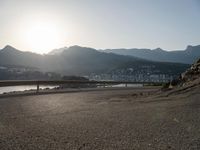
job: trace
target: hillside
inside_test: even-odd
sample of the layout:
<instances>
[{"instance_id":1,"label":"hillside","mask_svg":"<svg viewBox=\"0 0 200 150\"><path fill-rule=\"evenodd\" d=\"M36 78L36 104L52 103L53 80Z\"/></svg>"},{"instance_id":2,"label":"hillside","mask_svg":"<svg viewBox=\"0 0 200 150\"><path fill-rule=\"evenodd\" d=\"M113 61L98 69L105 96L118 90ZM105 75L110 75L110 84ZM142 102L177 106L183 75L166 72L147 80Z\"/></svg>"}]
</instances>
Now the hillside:
<instances>
[{"instance_id":1,"label":"hillside","mask_svg":"<svg viewBox=\"0 0 200 150\"><path fill-rule=\"evenodd\" d=\"M182 79L180 79L183 86L187 84L198 84L198 83L200 84L199 80L200 82L200 58L199 60L195 62L192 66L183 73L182 72L181 78Z\"/></svg>"},{"instance_id":2,"label":"hillside","mask_svg":"<svg viewBox=\"0 0 200 150\"><path fill-rule=\"evenodd\" d=\"M169 90L170 89L172 90L166 93L165 94L169 96L173 94L174 95L180 94L195 93L195 94L199 93L200 85L200 59L193 64L192 64L190 68L189 68L184 72L181 75L178 79L173 80L169 86Z\"/></svg>"},{"instance_id":3,"label":"hillside","mask_svg":"<svg viewBox=\"0 0 200 150\"><path fill-rule=\"evenodd\" d=\"M135 70L140 71L145 69L143 68L149 68L154 70L158 73L169 74L178 74L182 72L189 66L185 64L173 63L169 63L155 62L146 60L131 56L126 56L110 53L101 52L91 48L77 46L73 46L65 49L61 51L57 50L61 53L60 54L54 55L46 54L48 55L41 55L33 53L20 51L10 46L6 46L4 49L0 50L0 66L20 66L33 67L37 68L41 71L47 72L52 71L50 72L55 72L67 75L88 75L92 73L109 73L119 69L133 68Z\"/></svg>"},{"instance_id":4,"label":"hillside","mask_svg":"<svg viewBox=\"0 0 200 150\"><path fill-rule=\"evenodd\" d=\"M153 50L149 49L110 49L104 50L104 52L113 53L123 55L134 56L136 57L145 59L154 61L171 62L183 63L187 64L191 64L200 57L200 45L196 46L189 46L184 50L170 51L166 51L159 48Z\"/></svg>"},{"instance_id":5,"label":"hillside","mask_svg":"<svg viewBox=\"0 0 200 150\"><path fill-rule=\"evenodd\" d=\"M40 64L42 63L43 56L41 55L29 52L23 52L14 48L14 47L7 45L9 46L7 46L1 50L0 51L0 65L3 66L11 65L12 67L12 65L17 66L23 66L36 67Z\"/></svg>"}]
</instances>

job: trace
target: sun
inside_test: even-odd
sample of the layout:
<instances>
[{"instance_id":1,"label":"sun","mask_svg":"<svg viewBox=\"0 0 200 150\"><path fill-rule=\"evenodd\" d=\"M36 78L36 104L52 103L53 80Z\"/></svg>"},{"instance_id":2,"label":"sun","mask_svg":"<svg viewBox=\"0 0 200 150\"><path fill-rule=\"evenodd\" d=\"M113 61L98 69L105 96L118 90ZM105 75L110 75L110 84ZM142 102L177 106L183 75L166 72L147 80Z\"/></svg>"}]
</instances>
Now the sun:
<instances>
[{"instance_id":1,"label":"sun","mask_svg":"<svg viewBox=\"0 0 200 150\"><path fill-rule=\"evenodd\" d=\"M24 31L24 40L26 45L33 51L39 53L45 53L59 46L61 42L62 36L59 26L56 25L56 23L47 21L34 21L27 25L25 30Z\"/></svg>"}]
</instances>

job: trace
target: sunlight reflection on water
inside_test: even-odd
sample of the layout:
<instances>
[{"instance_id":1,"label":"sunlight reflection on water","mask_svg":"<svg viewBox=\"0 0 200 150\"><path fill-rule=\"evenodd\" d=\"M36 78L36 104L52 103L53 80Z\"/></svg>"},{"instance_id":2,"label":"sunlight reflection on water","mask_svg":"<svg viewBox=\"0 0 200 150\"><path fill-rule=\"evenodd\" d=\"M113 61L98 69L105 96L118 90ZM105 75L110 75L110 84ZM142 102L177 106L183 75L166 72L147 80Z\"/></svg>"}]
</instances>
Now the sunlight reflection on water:
<instances>
[{"instance_id":1,"label":"sunlight reflection on water","mask_svg":"<svg viewBox=\"0 0 200 150\"><path fill-rule=\"evenodd\" d=\"M14 86L4 87L0 87L0 94L7 93L8 92L19 91L32 90L36 90L37 87L33 85L30 85L26 86ZM46 89L47 88L52 89L58 86L42 86L41 84L40 89Z\"/></svg>"},{"instance_id":2,"label":"sunlight reflection on water","mask_svg":"<svg viewBox=\"0 0 200 150\"><path fill-rule=\"evenodd\" d=\"M0 87L0 94L12 92L26 91L29 90L36 90L37 86L35 85L36 86L32 85L26 85L28 86L24 85L26 86L12 86L4 87ZM119 84L115 85L109 85L103 86L105 85L97 86L97 88L102 88L106 87L104 88L108 87L107 88L111 87L115 88L130 87L143 87L143 85L141 84L126 84L128 85L122 84ZM40 85L40 89L47 89L45 88L51 89L59 87L57 86L52 86Z\"/></svg>"}]
</instances>

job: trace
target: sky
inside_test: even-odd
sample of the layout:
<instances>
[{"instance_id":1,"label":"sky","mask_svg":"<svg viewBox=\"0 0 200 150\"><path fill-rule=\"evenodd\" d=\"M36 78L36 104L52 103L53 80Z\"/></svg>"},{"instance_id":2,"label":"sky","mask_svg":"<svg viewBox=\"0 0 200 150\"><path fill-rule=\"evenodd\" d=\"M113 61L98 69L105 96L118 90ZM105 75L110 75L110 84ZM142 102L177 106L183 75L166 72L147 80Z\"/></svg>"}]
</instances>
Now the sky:
<instances>
[{"instance_id":1,"label":"sky","mask_svg":"<svg viewBox=\"0 0 200 150\"><path fill-rule=\"evenodd\" d=\"M0 0L0 48L2 48L6 45L10 45L22 50L40 53L46 53L53 49L67 46L77 45L96 48L96 49L119 48L147 48L154 49L158 47L167 50L181 50L185 49L187 45L200 45L200 0Z\"/></svg>"}]
</instances>

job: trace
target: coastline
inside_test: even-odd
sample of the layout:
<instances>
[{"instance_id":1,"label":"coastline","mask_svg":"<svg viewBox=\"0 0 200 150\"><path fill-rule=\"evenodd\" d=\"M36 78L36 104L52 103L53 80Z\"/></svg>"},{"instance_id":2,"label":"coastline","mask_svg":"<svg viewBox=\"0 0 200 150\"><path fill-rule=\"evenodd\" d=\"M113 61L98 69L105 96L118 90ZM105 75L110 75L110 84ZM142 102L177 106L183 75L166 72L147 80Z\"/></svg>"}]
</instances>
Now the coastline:
<instances>
[{"instance_id":1,"label":"coastline","mask_svg":"<svg viewBox=\"0 0 200 150\"><path fill-rule=\"evenodd\" d=\"M145 86L143 87L114 87L98 88L75 88L59 89L56 88L52 89L40 89L40 90L38 93L34 88L33 90L17 91L9 92L1 94L0 93L0 98L13 97L25 96L38 95L55 94L64 93L68 93L83 92L98 91L119 90L136 90L141 89L139 90L144 89L144 90L147 89L156 89L160 90L162 88L158 86Z\"/></svg>"}]
</instances>

